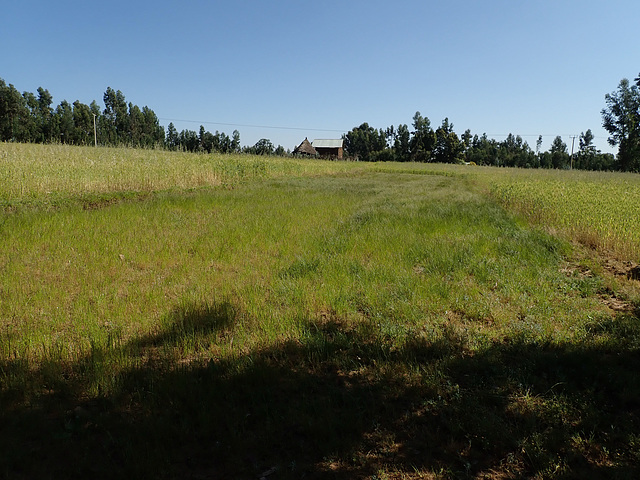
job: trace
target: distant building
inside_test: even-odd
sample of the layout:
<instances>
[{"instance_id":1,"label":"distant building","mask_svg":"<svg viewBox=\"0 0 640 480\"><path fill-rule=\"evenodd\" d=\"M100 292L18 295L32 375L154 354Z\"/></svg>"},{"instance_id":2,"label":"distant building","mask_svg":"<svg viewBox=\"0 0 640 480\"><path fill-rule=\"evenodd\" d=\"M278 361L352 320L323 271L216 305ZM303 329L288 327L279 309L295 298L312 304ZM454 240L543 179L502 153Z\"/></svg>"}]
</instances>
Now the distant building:
<instances>
[{"instance_id":1,"label":"distant building","mask_svg":"<svg viewBox=\"0 0 640 480\"><path fill-rule=\"evenodd\" d=\"M311 144L319 156L328 158L343 159L343 139L316 139Z\"/></svg>"},{"instance_id":2,"label":"distant building","mask_svg":"<svg viewBox=\"0 0 640 480\"><path fill-rule=\"evenodd\" d=\"M306 137L305 139L299 146L295 148L293 152L294 154L310 156L317 156L318 152L316 150L308 140Z\"/></svg>"}]
</instances>

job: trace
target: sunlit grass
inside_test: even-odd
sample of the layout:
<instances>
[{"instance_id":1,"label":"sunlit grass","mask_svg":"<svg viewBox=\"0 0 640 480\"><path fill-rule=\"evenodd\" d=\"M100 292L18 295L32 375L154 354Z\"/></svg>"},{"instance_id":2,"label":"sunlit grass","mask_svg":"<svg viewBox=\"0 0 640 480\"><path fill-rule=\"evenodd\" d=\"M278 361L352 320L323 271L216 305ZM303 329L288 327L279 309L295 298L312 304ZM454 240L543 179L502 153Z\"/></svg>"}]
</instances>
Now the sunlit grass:
<instances>
[{"instance_id":1,"label":"sunlit grass","mask_svg":"<svg viewBox=\"0 0 640 480\"><path fill-rule=\"evenodd\" d=\"M292 175L323 174L353 170L354 164L301 159L291 159L245 155L211 155L148 149L76 147L78 146L0 143L0 207L5 210L19 208L25 205L40 207L78 200L86 205L103 204L112 198L128 194L142 194L173 189L178 190L202 187L233 186L247 180Z\"/></svg>"},{"instance_id":2,"label":"sunlit grass","mask_svg":"<svg viewBox=\"0 0 640 480\"><path fill-rule=\"evenodd\" d=\"M495 195L508 207L517 210L530 217L536 222L552 226L569 238L573 238L591 247L608 250L625 259L640 261L640 176L633 174L582 172L554 172L555 175L528 174L511 175L493 184L492 189Z\"/></svg>"},{"instance_id":3,"label":"sunlit grass","mask_svg":"<svg viewBox=\"0 0 640 480\"><path fill-rule=\"evenodd\" d=\"M399 172L408 169L414 173L460 176L468 179L490 192L506 207L523 215L530 221L567 238L607 252L625 260L640 262L640 175L631 173L597 172L535 169L513 169L452 165L436 165L428 164L407 166L400 164L380 164L375 168L380 171Z\"/></svg>"}]
</instances>

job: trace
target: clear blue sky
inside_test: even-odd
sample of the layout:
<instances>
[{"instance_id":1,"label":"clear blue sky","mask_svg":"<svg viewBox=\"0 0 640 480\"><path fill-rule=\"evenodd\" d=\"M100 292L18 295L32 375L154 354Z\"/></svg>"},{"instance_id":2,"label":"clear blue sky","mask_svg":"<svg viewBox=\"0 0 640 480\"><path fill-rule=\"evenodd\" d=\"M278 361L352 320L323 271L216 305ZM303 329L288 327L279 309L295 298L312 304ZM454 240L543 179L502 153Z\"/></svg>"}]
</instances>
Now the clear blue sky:
<instances>
[{"instance_id":1,"label":"clear blue sky","mask_svg":"<svg viewBox=\"0 0 640 480\"><path fill-rule=\"evenodd\" d=\"M606 93L614 91L622 78L634 79L640 72L640 2L636 0L498 0L396 1L363 0L325 1L291 0L269 1L142 0L80 1L25 0L5 2L2 9L0 77L21 91L35 92L40 85L51 92L55 106L63 100L102 103L102 95L108 86L123 92L129 102L154 109L165 129L171 120L179 131L186 128L197 131L201 122L210 132L240 130L242 145L251 144L264 137L291 150L305 138L335 138L366 121L377 129L404 123L410 125L416 110L429 118L435 128L447 116L459 135L466 129L502 140L507 133L520 134L534 150L537 136L543 134L545 151L557 134L571 147L570 135L593 129L597 148L610 152L600 115ZM258 128L225 124L291 127L300 129Z\"/></svg>"}]
</instances>

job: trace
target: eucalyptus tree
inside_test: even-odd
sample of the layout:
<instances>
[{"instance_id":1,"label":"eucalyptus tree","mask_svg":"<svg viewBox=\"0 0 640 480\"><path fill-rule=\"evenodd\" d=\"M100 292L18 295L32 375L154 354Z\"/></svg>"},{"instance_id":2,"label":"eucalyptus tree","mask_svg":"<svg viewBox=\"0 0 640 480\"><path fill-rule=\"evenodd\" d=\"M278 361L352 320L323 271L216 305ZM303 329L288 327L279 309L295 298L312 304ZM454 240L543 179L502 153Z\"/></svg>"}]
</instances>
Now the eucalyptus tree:
<instances>
[{"instance_id":1,"label":"eucalyptus tree","mask_svg":"<svg viewBox=\"0 0 640 480\"><path fill-rule=\"evenodd\" d=\"M594 137L592 132L589 128L586 132L582 132L579 137L579 149L575 156L573 168L587 170L592 169L593 164L598 153L595 146L593 144Z\"/></svg>"},{"instance_id":2,"label":"eucalyptus tree","mask_svg":"<svg viewBox=\"0 0 640 480\"><path fill-rule=\"evenodd\" d=\"M27 117L23 119L23 130L24 138L20 141L31 142L36 142L40 141L41 135L40 136L41 125L39 125L37 121L38 115L38 101L33 93L24 91L22 95L24 99L27 111L25 112Z\"/></svg>"},{"instance_id":3,"label":"eucalyptus tree","mask_svg":"<svg viewBox=\"0 0 640 480\"><path fill-rule=\"evenodd\" d=\"M199 147L199 140L198 136L196 132L191 130L185 129L180 132L179 137L179 144L181 149L190 152L196 152Z\"/></svg>"},{"instance_id":4,"label":"eucalyptus tree","mask_svg":"<svg viewBox=\"0 0 640 480\"><path fill-rule=\"evenodd\" d=\"M432 158L434 162L443 163L460 163L462 160L463 146L453 128L453 124L449 122L448 118L445 118L440 127L437 128L435 132L435 139L436 139L432 154Z\"/></svg>"},{"instance_id":5,"label":"eucalyptus tree","mask_svg":"<svg viewBox=\"0 0 640 480\"><path fill-rule=\"evenodd\" d=\"M179 145L179 135L174 125L171 121L167 128L167 132L164 143L166 148L170 150L176 150Z\"/></svg>"},{"instance_id":6,"label":"eucalyptus tree","mask_svg":"<svg viewBox=\"0 0 640 480\"><path fill-rule=\"evenodd\" d=\"M142 108L142 114L144 119L143 128L143 137L142 142L144 146L155 146L163 144L165 135L163 127L160 125L158 117L153 110L146 106Z\"/></svg>"},{"instance_id":7,"label":"eucalyptus tree","mask_svg":"<svg viewBox=\"0 0 640 480\"><path fill-rule=\"evenodd\" d=\"M240 151L240 134L238 130L233 130L230 145L230 152L227 153L235 153Z\"/></svg>"},{"instance_id":8,"label":"eucalyptus tree","mask_svg":"<svg viewBox=\"0 0 640 480\"><path fill-rule=\"evenodd\" d=\"M144 127L145 119L143 114L139 107L129 102L128 107L129 112L128 115L129 119L127 132L125 133L126 143L132 146L143 146L147 143L145 142Z\"/></svg>"},{"instance_id":9,"label":"eucalyptus tree","mask_svg":"<svg viewBox=\"0 0 640 480\"><path fill-rule=\"evenodd\" d=\"M397 127L395 133L394 144L394 148L395 158L397 161L404 162L411 160L411 137L408 126L406 124L402 124Z\"/></svg>"},{"instance_id":10,"label":"eucalyptus tree","mask_svg":"<svg viewBox=\"0 0 640 480\"><path fill-rule=\"evenodd\" d=\"M124 95L120 90L116 91L109 86L103 95L103 99L105 107L101 121L102 125L101 131L103 136L103 140L108 144L116 145L122 142L130 142L131 138L129 109Z\"/></svg>"},{"instance_id":11,"label":"eucalyptus tree","mask_svg":"<svg viewBox=\"0 0 640 480\"><path fill-rule=\"evenodd\" d=\"M603 120L603 126L610 134L608 141L611 146L619 146L617 160L619 169L625 171L640 171L640 75L632 85L627 78L621 80L617 90L605 96L606 107L601 112Z\"/></svg>"},{"instance_id":12,"label":"eucalyptus tree","mask_svg":"<svg viewBox=\"0 0 640 480\"><path fill-rule=\"evenodd\" d=\"M75 127L73 113L73 108L71 104L64 99L57 107L54 114L54 124L56 127L57 139L62 143L68 143L73 144L76 132L75 131Z\"/></svg>"},{"instance_id":13,"label":"eucalyptus tree","mask_svg":"<svg viewBox=\"0 0 640 480\"><path fill-rule=\"evenodd\" d=\"M423 117L418 110L413 117L413 126L414 130L411 140L411 154L412 160L419 162L428 162L432 161L432 156L436 141L436 135L431 126L430 121L427 117Z\"/></svg>"},{"instance_id":14,"label":"eucalyptus tree","mask_svg":"<svg viewBox=\"0 0 640 480\"><path fill-rule=\"evenodd\" d=\"M463 154L467 155L466 154L466 153L471 146L471 144L473 137L470 129L468 129L461 135L460 139L463 149Z\"/></svg>"},{"instance_id":15,"label":"eucalyptus tree","mask_svg":"<svg viewBox=\"0 0 640 480\"><path fill-rule=\"evenodd\" d=\"M236 152L236 147L232 139L225 133L216 131L214 145L215 150L221 153L232 153ZM238 143L238 150L240 149L239 142Z\"/></svg>"},{"instance_id":16,"label":"eucalyptus tree","mask_svg":"<svg viewBox=\"0 0 640 480\"><path fill-rule=\"evenodd\" d=\"M524 141L520 135L514 135L510 133L505 140L499 143L498 154L498 165L509 167L532 168L536 168L540 166L539 159L531 149L526 141Z\"/></svg>"},{"instance_id":17,"label":"eucalyptus tree","mask_svg":"<svg viewBox=\"0 0 640 480\"><path fill-rule=\"evenodd\" d=\"M54 129L52 124L53 108L52 109L53 98L49 91L41 87L37 88L38 96L38 117L37 122L40 126L41 142L49 142L52 140L54 133Z\"/></svg>"},{"instance_id":18,"label":"eucalyptus tree","mask_svg":"<svg viewBox=\"0 0 640 480\"><path fill-rule=\"evenodd\" d=\"M210 153L214 150L215 136L210 132L205 130L204 126L201 125L199 131L199 135L198 133L200 144L200 150Z\"/></svg>"},{"instance_id":19,"label":"eucalyptus tree","mask_svg":"<svg viewBox=\"0 0 640 480\"><path fill-rule=\"evenodd\" d=\"M101 143L113 145L117 143L118 139L116 123L116 92L110 87L108 87L103 96L103 100L105 107L100 118L100 125Z\"/></svg>"},{"instance_id":20,"label":"eucalyptus tree","mask_svg":"<svg viewBox=\"0 0 640 480\"><path fill-rule=\"evenodd\" d=\"M562 140L561 136L556 136L553 141L549 151L551 164L552 168L562 169L567 168L569 164L570 158L567 145Z\"/></svg>"},{"instance_id":21,"label":"eucalyptus tree","mask_svg":"<svg viewBox=\"0 0 640 480\"><path fill-rule=\"evenodd\" d=\"M371 161L375 159L376 153L384 151L387 145L386 134L384 131L375 129L365 122L358 127L353 128L343 136L345 149L350 156L357 158L362 161Z\"/></svg>"},{"instance_id":22,"label":"eucalyptus tree","mask_svg":"<svg viewBox=\"0 0 640 480\"><path fill-rule=\"evenodd\" d=\"M92 144L94 141L93 116L93 112L91 108L77 100L73 104L73 114L72 112L74 126L74 130L72 139L72 143L79 145L83 145Z\"/></svg>"},{"instance_id":23,"label":"eucalyptus tree","mask_svg":"<svg viewBox=\"0 0 640 480\"><path fill-rule=\"evenodd\" d=\"M29 130L25 124L25 119L29 113L25 97L11 84L8 85L0 78L0 141L23 141L24 137L29 134Z\"/></svg>"},{"instance_id":24,"label":"eucalyptus tree","mask_svg":"<svg viewBox=\"0 0 640 480\"><path fill-rule=\"evenodd\" d=\"M478 165L496 165L498 154L498 142L494 139L489 139L485 132L482 136L474 135L469 149L466 150L465 157L467 162L472 162Z\"/></svg>"},{"instance_id":25,"label":"eucalyptus tree","mask_svg":"<svg viewBox=\"0 0 640 480\"><path fill-rule=\"evenodd\" d=\"M537 140L536 143L536 156L540 156L543 139L542 135L539 135Z\"/></svg>"},{"instance_id":26,"label":"eucalyptus tree","mask_svg":"<svg viewBox=\"0 0 640 480\"><path fill-rule=\"evenodd\" d=\"M261 138L253 147L248 148L248 153L252 153L258 155L273 155L275 150L274 146L270 140L265 138Z\"/></svg>"}]
</instances>

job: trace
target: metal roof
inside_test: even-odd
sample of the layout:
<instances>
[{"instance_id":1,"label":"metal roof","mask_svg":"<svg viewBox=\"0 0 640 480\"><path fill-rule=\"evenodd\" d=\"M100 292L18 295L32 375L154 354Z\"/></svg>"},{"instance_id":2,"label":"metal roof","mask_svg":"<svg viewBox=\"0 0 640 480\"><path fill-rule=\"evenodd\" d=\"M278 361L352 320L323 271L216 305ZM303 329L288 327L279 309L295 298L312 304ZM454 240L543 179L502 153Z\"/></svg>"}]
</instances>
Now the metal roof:
<instances>
[{"instance_id":1,"label":"metal roof","mask_svg":"<svg viewBox=\"0 0 640 480\"><path fill-rule=\"evenodd\" d=\"M313 148L339 148L343 147L343 139L315 139L312 143Z\"/></svg>"}]
</instances>

